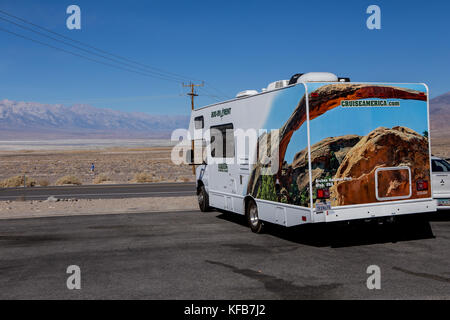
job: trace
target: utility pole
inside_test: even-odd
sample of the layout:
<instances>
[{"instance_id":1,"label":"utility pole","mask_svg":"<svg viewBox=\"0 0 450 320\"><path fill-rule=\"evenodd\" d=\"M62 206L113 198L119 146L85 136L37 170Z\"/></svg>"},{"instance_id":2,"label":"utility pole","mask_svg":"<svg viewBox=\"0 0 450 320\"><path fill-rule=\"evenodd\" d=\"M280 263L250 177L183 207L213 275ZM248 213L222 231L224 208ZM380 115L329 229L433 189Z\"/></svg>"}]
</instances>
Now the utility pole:
<instances>
[{"instance_id":1,"label":"utility pole","mask_svg":"<svg viewBox=\"0 0 450 320\"><path fill-rule=\"evenodd\" d=\"M183 87L190 87L191 89L191 91L186 94L191 97L191 110L193 111L195 107L194 106L194 98L199 95L195 93L195 87L202 87L204 86L204 82L203 82L200 84L195 84L191 82L192 83L186 84L182 84ZM192 150L191 154L193 158L190 160L193 161L195 157L193 156L195 155L194 148L195 143L193 137L190 138L192 138L191 143L191 150ZM193 163L192 168L193 173L195 176L195 166Z\"/></svg>"},{"instance_id":2,"label":"utility pole","mask_svg":"<svg viewBox=\"0 0 450 320\"><path fill-rule=\"evenodd\" d=\"M191 82L192 83L186 84L182 83L183 87L190 87L191 89L191 90L187 95L191 97L191 109L194 110L194 97L198 96L199 95L194 92L195 87L202 87L204 86L204 82L203 82L200 84L195 84Z\"/></svg>"}]
</instances>

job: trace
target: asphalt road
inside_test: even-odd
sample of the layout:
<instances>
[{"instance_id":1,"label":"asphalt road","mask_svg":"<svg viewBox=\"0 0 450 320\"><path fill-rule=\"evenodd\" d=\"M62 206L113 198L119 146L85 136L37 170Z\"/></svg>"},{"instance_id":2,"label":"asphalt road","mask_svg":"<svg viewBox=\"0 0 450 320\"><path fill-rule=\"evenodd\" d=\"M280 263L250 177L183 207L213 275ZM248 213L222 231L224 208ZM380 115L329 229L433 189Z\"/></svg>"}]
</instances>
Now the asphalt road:
<instances>
[{"instance_id":1,"label":"asphalt road","mask_svg":"<svg viewBox=\"0 0 450 320\"><path fill-rule=\"evenodd\" d=\"M192 211L93 216L60 217L1 221L0 228L0 299L251 299L441 299L450 299L450 219L447 215L428 223L393 226L328 227L314 226L289 229L272 227L267 234L252 234L239 216L216 212L206 213ZM381 290L369 290L366 286L367 277L366 270L369 265L378 265L381 271ZM81 290L68 290L66 286L68 265L78 265L81 269Z\"/></svg>"},{"instance_id":2,"label":"asphalt road","mask_svg":"<svg viewBox=\"0 0 450 320\"><path fill-rule=\"evenodd\" d=\"M58 198L97 199L148 197L188 196L195 195L195 183L150 183L148 184L132 184L110 185L64 186L41 187L25 188L14 188L0 189L0 200L15 200L19 199L34 200L45 200L50 196L54 196Z\"/></svg>"}]
</instances>

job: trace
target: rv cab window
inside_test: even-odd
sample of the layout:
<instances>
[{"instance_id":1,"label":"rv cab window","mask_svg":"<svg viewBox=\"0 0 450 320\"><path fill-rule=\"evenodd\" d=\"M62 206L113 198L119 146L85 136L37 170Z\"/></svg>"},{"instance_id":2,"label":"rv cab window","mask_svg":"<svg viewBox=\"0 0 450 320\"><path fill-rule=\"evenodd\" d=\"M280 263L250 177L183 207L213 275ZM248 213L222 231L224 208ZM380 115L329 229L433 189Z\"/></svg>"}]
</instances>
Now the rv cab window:
<instances>
[{"instance_id":1,"label":"rv cab window","mask_svg":"<svg viewBox=\"0 0 450 320\"><path fill-rule=\"evenodd\" d=\"M200 117L195 117L194 119L195 129L203 129L204 127L204 117L202 116L198 116Z\"/></svg>"},{"instance_id":2,"label":"rv cab window","mask_svg":"<svg viewBox=\"0 0 450 320\"><path fill-rule=\"evenodd\" d=\"M217 158L232 158L235 156L234 135L234 131L233 124L224 124L226 125L213 126L210 128L211 142L211 156Z\"/></svg>"}]
</instances>

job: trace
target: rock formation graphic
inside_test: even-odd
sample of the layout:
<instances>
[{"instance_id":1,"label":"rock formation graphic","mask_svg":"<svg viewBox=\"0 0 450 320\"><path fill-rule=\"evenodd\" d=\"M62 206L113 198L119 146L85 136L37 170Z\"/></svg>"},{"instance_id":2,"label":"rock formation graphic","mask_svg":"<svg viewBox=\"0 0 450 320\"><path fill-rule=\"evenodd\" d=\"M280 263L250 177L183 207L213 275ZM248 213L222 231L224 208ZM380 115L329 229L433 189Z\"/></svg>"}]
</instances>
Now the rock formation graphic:
<instances>
[{"instance_id":1,"label":"rock formation graphic","mask_svg":"<svg viewBox=\"0 0 450 320\"><path fill-rule=\"evenodd\" d=\"M408 166L411 170L412 182L422 179L429 181L428 139L406 127L383 128L379 127L363 137L352 135L327 138L311 146L311 163L313 187L316 180L333 178L337 180L331 188L331 201L333 206L363 203L377 202L375 191L375 169L382 167ZM281 202L305 206L309 206L309 180L307 152L306 148L296 154L292 164L287 164L284 159L291 137L306 121L306 99L303 97L291 116L280 129L279 145L275 146L265 143L271 140L270 133L262 135L258 140L260 155L266 156L267 149L278 150L279 158L278 170L271 176L263 175L264 166L259 163L253 166L249 181L247 192L255 197L270 200L276 199ZM342 100L353 100L374 98L385 99L408 99L426 101L427 97L423 92L391 86L359 84L330 84L321 87L314 91L314 95L309 97L309 116L311 120L340 105ZM383 171L379 176L378 195L387 198L409 194L409 173L405 170L394 171ZM430 197L430 191L418 193L414 185L412 197ZM265 158L262 163L268 163Z\"/></svg>"}]
</instances>

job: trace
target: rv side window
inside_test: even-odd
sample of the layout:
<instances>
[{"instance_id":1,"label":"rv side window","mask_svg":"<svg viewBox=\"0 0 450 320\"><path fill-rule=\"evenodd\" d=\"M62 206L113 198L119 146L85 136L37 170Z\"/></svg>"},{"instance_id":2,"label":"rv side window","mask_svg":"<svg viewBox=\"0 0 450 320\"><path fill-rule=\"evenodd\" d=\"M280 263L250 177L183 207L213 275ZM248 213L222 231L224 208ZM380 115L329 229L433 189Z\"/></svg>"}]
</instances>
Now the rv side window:
<instances>
[{"instance_id":1,"label":"rv side window","mask_svg":"<svg viewBox=\"0 0 450 320\"><path fill-rule=\"evenodd\" d=\"M194 119L195 129L203 129L204 127L204 117L202 116L198 116L200 117L195 117Z\"/></svg>"},{"instance_id":2,"label":"rv side window","mask_svg":"<svg viewBox=\"0 0 450 320\"><path fill-rule=\"evenodd\" d=\"M224 125L214 126L210 128L211 142L211 156L217 158L232 158L235 156L234 135L234 131L233 124L226 124Z\"/></svg>"}]
</instances>

